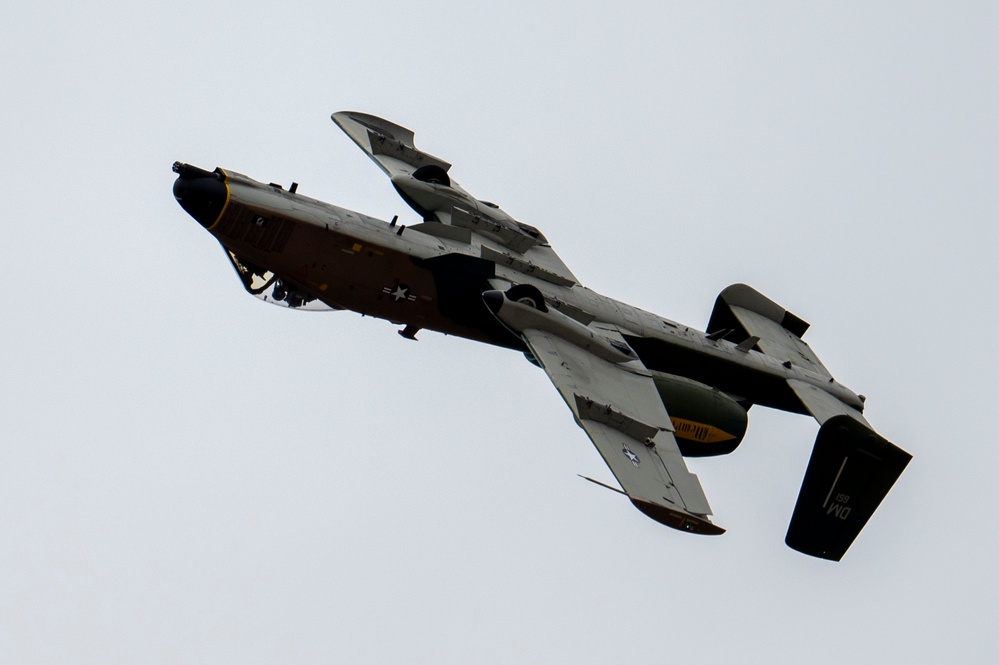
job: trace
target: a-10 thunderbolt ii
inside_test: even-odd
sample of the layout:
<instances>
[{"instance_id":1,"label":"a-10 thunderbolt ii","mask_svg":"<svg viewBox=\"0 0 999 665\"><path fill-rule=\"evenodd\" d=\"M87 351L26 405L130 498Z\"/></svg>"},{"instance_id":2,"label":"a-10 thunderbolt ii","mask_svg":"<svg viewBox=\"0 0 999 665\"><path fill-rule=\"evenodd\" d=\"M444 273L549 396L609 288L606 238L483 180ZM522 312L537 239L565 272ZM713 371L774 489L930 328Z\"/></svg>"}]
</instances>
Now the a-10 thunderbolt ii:
<instances>
[{"instance_id":1,"label":"a-10 thunderbolt ii","mask_svg":"<svg viewBox=\"0 0 999 665\"><path fill-rule=\"evenodd\" d=\"M414 147L414 132L380 118L356 112L338 112L332 120L389 176L395 189L424 221L410 226L380 220L300 195L294 182L288 190L224 169L207 170L177 162L173 193L179 204L220 242L246 290L265 301L295 309L347 309L402 325L401 335L412 340L422 328L517 350L545 371L619 483L620 490L643 513L668 527L699 534L721 534L697 477L688 471L684 458L730 454L744 438L748 409L754 404L814 416L820 426L785 539L788 546L811 556L840 560L909 462L911 455L874 432L862 414L865 398L836 381L802 338L809 324L753 289L739 283L721 291L704 333L586 289L560 259L539 229L516 220L493 203L474 198L449 177L450 164Z\"/></svg>"}]
</instances>

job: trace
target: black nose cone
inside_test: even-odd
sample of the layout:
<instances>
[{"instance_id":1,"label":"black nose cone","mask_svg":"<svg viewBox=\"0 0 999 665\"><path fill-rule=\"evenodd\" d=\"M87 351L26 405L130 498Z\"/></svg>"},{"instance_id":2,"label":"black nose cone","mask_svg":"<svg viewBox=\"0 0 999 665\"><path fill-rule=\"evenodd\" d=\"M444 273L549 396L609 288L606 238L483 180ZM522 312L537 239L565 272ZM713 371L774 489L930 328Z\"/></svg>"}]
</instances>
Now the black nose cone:
<instances>
[{"instance_id":1,"label":"black nose cone","mask_svg":"<svg viewBox=\"0 0 999 665\"><path fill-rule=\"evenodd\" d=\"M206 171L186 164L175 163L173 169L179 175L173 186L173 195L183 209L206 228L211 227L219 218L228 200L228 190L225 184L224 176L219 173Z\"/></svg>"}]
</instances>

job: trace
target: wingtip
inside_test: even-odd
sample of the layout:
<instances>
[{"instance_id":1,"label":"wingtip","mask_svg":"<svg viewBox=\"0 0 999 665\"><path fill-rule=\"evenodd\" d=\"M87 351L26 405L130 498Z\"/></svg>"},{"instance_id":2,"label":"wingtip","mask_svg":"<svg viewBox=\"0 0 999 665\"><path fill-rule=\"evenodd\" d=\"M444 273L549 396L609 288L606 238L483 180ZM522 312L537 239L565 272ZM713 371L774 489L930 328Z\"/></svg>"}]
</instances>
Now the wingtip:
<instances>
[{"instance_id":1,"label":"wingtip","mask_svg":"<svg viewBox=\"0 0 999 665\"><path fill-rule=\"evenodd\" d=\"M720 535L725 533L725 529L713 523L705 517L702 517L671 508L660 504L653 503L639 499L631 498L633 505L650 518L664 525L677 530L702 535Z\"/></svg>"}]
</instances>

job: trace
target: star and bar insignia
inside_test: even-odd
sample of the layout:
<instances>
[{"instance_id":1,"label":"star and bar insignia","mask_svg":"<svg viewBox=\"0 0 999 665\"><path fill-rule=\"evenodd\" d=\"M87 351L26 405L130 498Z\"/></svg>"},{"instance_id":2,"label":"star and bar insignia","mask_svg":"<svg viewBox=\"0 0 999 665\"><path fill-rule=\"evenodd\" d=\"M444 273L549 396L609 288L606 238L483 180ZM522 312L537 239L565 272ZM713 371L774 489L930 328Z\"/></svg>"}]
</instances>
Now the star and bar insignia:
<instances>
[{"instance_id":1,"label":"star and bar insignia","mask_svg":"<svg viewBox=\"0 0 999 665\"><path fill-rule=\"evenodd\" d=\"M396 284L390 287L389 286L382 288L382 293L389 295L393 302L413 301L417 300L416 296L411 294L408 286L397 282Z\"/></svg>"},{"instance_id":2,"label":"star and bar insignia","mask_svg":"<svg viewBox=\"0 0 999 665\"><path fill-rule=\"evenodd\" d=\"M625 444L622 449L622 453L627 457L636 468L640 466L640 458Z\"/></svg>"}]
</instances>

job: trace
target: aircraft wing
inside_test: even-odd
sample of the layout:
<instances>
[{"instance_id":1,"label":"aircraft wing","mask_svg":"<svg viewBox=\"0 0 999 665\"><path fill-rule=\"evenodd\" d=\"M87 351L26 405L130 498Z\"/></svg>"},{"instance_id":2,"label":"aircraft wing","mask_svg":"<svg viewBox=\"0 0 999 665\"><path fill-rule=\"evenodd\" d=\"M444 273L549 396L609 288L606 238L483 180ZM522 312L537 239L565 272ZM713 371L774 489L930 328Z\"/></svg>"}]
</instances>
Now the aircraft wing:
<instances>
[{"instance_id":1,"label":"aircraft wing","mask_svg":"<svg viewBox=\"0 0 999 665\"><path fill-rule=\"evenodd\" d=\"M536 228L515 219L495 204L475 198L450 178L450 163L416 148L412 131L384 119L358 112L344 111L332 114L332 119L390 178L393 185L404 200L423 217L425 223L411 227L422 232L460 242L471 243L473 234L492 243L492 247L479 244L483 257L522 272L562 285L577 284L576 278L552 250L543 234Z\"/></svg>"},{"instance_id":2,"label":"aircraft wing","mask_svg":"<svg viewBox=\"0 0 999 665\"><path fill-rule=\"evenodd\" d=\"M706 518L712 512L696 475L689 472L678 448L667 412L660 399L652 379L637 359L623 364L611 362L549 331L527 328L520 333L572 411L578 424L584 429L633 504L652 519L676 529L703 534L720 534L725 531ZM600 330L601 337L607 338L609 331Z\"/></svg>"},{"instance_id":3,"label":"aircraft wing","mask_svg":"<svg viewBox=\"0 0 999 665\"><path fill-rule=\"evenodd\" d=\"M356 112L345 111L332 114L332 120L390 177L410 175L419 168L426 166L433 166L446 174L451 165L445 161L417 149L414 143L414 132L389 121L372 115Z\"/></svg>"}]
</instances>

